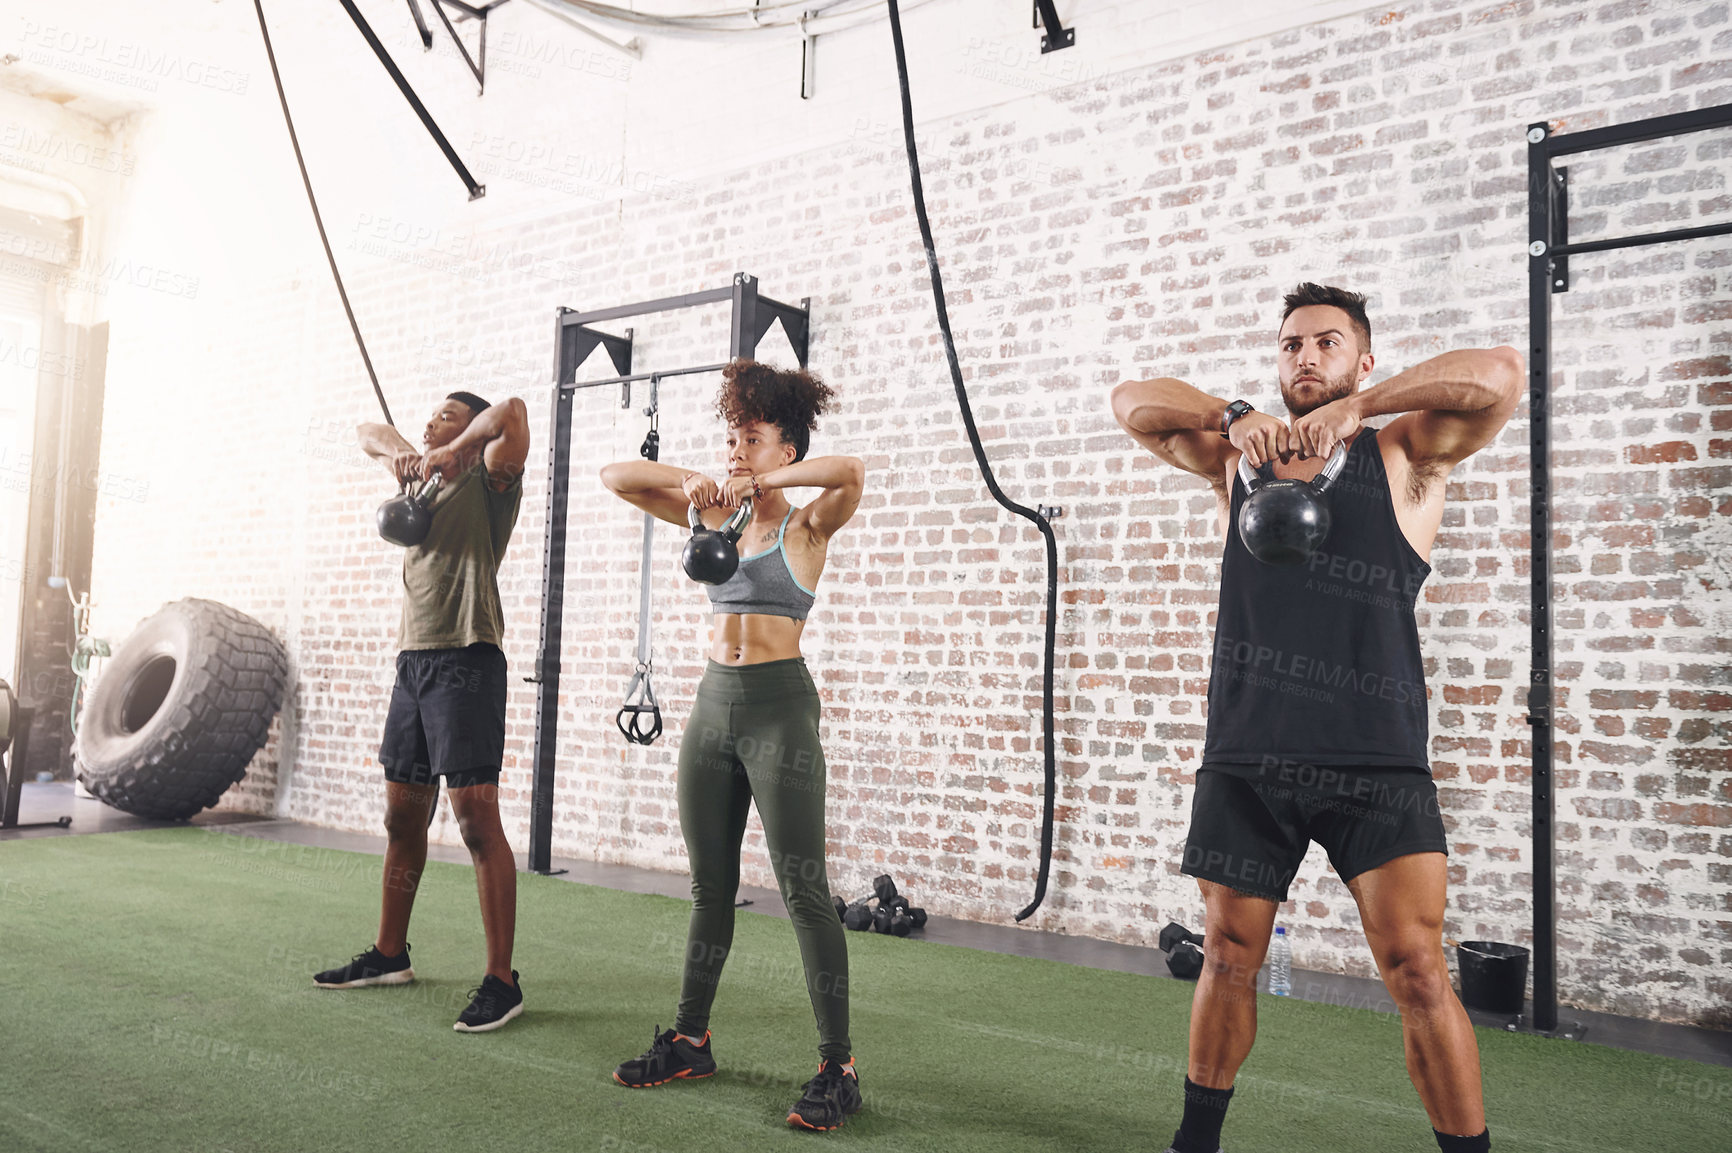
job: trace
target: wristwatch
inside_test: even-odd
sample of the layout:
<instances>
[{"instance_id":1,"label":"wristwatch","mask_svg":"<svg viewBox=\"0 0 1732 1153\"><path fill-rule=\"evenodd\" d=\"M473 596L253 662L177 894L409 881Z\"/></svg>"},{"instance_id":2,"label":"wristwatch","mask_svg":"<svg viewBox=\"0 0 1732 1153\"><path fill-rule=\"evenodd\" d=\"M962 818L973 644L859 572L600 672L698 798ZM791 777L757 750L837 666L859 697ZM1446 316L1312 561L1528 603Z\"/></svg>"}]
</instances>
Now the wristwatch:
<instances>
[{"instance_id":1,"label":"wristwatch","mask_svg":"<svg viewBox=\"0 0 1732 1153\"><path fill-rule=\"evenodd\" d=\"M1250 404L1242 399L1238 399L1228 405L1223 414L1221 425L1221 435L1224 440L1228 438L1231 425L1238 419L1255 409Z\"/></svg>"}]
</instances>

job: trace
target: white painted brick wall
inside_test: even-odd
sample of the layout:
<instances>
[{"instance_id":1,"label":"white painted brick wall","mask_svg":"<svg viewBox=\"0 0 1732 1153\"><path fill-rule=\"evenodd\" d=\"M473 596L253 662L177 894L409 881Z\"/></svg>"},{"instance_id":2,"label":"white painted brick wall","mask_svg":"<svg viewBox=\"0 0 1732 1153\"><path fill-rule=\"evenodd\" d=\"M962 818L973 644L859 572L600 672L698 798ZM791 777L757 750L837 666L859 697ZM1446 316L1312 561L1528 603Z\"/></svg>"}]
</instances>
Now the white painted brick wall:
<instances>
[{"instance_id":1,"label":"white painted brick wall","mask_svg":"<svg viewBox=\"0 0 1732 1153\"><path fill-rule=\"evenodd\" d=\"M1563 131L1732 101L1732 30L1726 3L1433 1L1351 14L1174 56L1160 51L1160 22L1113 24L1139 5L1072 5L1085 79L1065 83L1058 60L988 46L1030 43L1020 6L934 5L909 17L927 189L965 367L998 476L1015 499L1063 504L1059 687L1060 821L1052 888L1034 927L1146 943L1167 919L1200 920L1195 886L1176 872L1199 752L1219 553L1207 489L1133 449L1107 413L1106 392L1122 378L1168 373L1270 407L1279 294L1301 277L1343 282L1372 293L1381 376L1449 347L1525 342L1525 124L1554 116ZM596 307L722 284L744 268L774 297L813 297L813 362L843 397L813 448L862 455L872 475L859 517L839 541L805 645L825 699L834 887L853 894L884 869L936 915L1006 921L1030 896L1038 831L1041 550L1038 537L989 503L963 438L938 342L900 149L886 29L823 48L820 100L801 106L783 49L651 48L625 81L524 76L461 108L455 81L429 95L460 146L500 140L487 201L467 216L445 206L455 181L423 156L357 192L326 166L327 217L398 417L409 424L450 387L526 395L537 426L523 516L503 574L513 676L530 671L537 626L553 308ZM1732 544L1732 249L1707 241L1575 259L1575 290L1557 299L1557 516L1561 989L1570 1004L1726 1025L1732 940L1727 544ZM103 513L96 556L103 625L117 636L163 600L205 594L233 602L284 632L300 675L281 733L236 804L345 828L375 828L382 804L374 758L397 616L395 555L371 536L371 507L390 490L347 439L370 399L316 249L299 244L300 281L225 269L236 290L152 327L116 321L104 462L150 473L150 500ZM1455 474L1421 609L1436 767L1454 847L1449 934L1525 941L1529 920L1525 417ZM600 492L595 469L635 453L643 422L603 389L578 398L555 853L670 869L684 866L673 801L673 754L701 661L705 598L677 575L673 533L659 536L657 661L670 734L648 751L624 745L611 721L631 669L638 517ZM1575 161L1572 200L1581 236L1726 218L1728 145L1707 134ZM1285 913L1302 967L1370 973L1350 895L1313 851ZM642 366L715 360L727 343L724 308L638 322ZM720 451L704 382L666 387L663 458L702 467ZM506 812L515 844L525 844L533 692L513 684ZM648 192L602 199L584 156L650 175ZM540 83L573 97L520 124L503 113ZM301 228L281 156L257 194ZM511 161L509 140L544 143L554 162ZM770 882L755 832L746 879ZM310 120L342 118L301 85Z\"/></svg>"}]
</instances>

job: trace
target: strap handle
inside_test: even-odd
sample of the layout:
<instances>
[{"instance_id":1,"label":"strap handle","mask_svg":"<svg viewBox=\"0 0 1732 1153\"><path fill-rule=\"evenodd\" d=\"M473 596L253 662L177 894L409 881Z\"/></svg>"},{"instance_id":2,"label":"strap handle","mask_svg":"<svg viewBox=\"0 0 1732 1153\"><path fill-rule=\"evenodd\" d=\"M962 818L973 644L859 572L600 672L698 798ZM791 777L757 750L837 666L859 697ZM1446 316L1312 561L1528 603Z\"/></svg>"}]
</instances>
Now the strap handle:
<instances>
[{"instance_id":1,"label":"strap handle","mask_svg":"<svg viewBox=\"0 0 1732 1153\"><path fill-rule=\"evenodd\" d=\"M628 687L625 701L616 715L616 724L627 740L634 744L647 745L653 743L662 731L662 719L651 681L651 666L641 662ZM645 716L649 718L646 727Z\"/></svg>"},{"instance_id":2,"label":"strap handle","mask_svg":"<svg viewBox=\"0 0 1732 1153\"><path fill-rule=\"evenodd\" d=\"M645 512L643 520L642 547L640 562L640 595L638 621L637 670L627 690L625 701L616 716L616 724L629 743L650 745L662 732L662 720L651 682L651 649L652 629L651 610L652 572L651 568L655 517ZM656 380L652 378L651 401L645 412L650 418L650 427L639 453L647 460L656 461L659 455L658 402L655 390Z\"/></svg>"}]
</instances>

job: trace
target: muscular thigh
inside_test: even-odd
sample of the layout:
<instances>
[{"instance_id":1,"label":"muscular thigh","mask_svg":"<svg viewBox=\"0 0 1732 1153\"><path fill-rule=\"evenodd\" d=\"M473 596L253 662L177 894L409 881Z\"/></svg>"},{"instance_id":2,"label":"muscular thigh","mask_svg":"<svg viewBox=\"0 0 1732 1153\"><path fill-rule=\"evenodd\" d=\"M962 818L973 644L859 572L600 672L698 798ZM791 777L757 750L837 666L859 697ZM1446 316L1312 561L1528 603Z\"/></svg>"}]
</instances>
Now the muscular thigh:
<instances>
[{"instance_id":1,"label":"muscular thigh","mask_svg":"<svg viewBox=\"0 0 1732 1153\"><path fill-rule=\"evenodd\" d=\"M1399 856L1346 882L1356 901L1368 943L1381 966L1400 956L1439 949L1446 901L1447 857L1441 852L1422 852Z\"/></svg>"},{"instance_id":2,"label":"muscular thigh","mask_svg":"<svg viewBox=\"0 0 1732 1153\"><path fill-rule=\"evenodd\" d=\"M1239 960L1260 968L1271 934L1278 907L1276 900L1242 892L1216 882L1200 879L1199 884L1205 903L1205 951L1224 946L1243 953Z\"/></svg>"}]
</instances>

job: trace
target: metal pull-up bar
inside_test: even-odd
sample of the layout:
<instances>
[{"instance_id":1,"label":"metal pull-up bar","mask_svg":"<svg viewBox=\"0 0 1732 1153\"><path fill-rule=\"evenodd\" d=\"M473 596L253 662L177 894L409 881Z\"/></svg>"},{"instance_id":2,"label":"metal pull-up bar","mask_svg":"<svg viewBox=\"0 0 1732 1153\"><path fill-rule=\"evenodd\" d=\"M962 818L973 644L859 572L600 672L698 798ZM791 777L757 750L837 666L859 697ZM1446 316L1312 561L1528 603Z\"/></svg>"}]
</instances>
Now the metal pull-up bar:
<instances>
[{"instance_id":1,"label":"metal pull-up bar","mask_svg":"<svg viewBox=\"0 0 1732 1153\"><path fill-rule=\"evenodd\" d=\"M556 316L553 402L539 647L532 681L537 684L534 761L529 846L529 870L550 874L557 743L564 584L574 396L578 390L615 384L623 385L627 406L631 382L718 371L734 359L754 357L758 343L779 319L801 367L808 363L809 297L794 306L760 295L755 278L739 272L728 287L585 312L560 308ZM732 305L728 362L633 373L631 331L623 337L587 327L593 323L726 301ZM614 376L578 383L575 373L598 346L605 348L618 374Z\"/></svg>"},{"instance_id":2,"label":"metal pull-up bar","mask_svg":"<svg viewBox=\"0 0 1732 1153\"><path fill-rule=\"evenodd\" d=\"M1550 448L1551 296L1568 290L1567 256L1732 233L1731 222L1640 235L1572 243L1568 239L1567 170L1552 167L1555 157L1732 126L1732 105L1723 105L1557 136L1545 121L1527 127L1529 187L1531 594L1532 665L1526 722L1532 727L1533 1030L1580 1037L1580 1024L1565 1033L1558 1028L1552 639L1551 620L1552 572Z\"/></svg>"}]
</instances>

